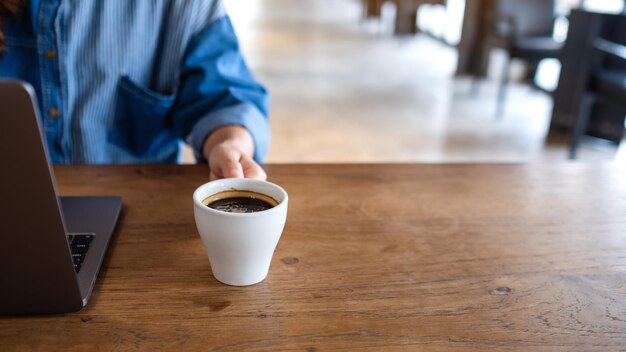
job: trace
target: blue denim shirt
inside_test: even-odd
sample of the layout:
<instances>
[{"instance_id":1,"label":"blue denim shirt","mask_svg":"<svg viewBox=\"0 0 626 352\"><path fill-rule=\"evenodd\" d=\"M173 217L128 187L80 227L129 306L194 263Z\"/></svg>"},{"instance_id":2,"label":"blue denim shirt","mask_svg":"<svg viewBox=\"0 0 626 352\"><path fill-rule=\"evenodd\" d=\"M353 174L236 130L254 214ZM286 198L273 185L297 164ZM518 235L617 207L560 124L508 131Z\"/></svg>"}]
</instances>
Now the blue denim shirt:
<instances>
[{"instance_id":1,"label":"blue denim shirt","mask_svg":"<svg viewBox=\"0 0 626 352\"><path fill-rule=\"evenodd\" d=\"M250 130L255 142L255 159L261 162L269 146L268 93L254 78L243 60L235 33L221 1L217 0L156 1L100 0L85 1L67 0L30 1L29 9L7 23L4 29L9 51L0 58L0 77L19 78L32 84L37 92L42 125L52 160L57 163L106 163L173 162L178 160L181 141L191 144L200 160L202 145L207 137L214 129L231 124L240 125ZM0 114L6 111L0 106Z\"/></svg>"}]
</instances>

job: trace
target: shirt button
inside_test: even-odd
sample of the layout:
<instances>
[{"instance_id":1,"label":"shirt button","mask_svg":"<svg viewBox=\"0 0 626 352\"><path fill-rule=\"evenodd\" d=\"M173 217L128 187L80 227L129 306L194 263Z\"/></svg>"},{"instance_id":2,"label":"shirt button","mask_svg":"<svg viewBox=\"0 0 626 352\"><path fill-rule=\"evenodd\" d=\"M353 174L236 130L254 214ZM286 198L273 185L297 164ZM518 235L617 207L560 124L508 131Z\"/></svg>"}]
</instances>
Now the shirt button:
<instances>
[{"instance_id":1,"label":"shirt button","mask_svg":"<svg viewBox=\"0 0 626 352\"><path fill-rule=\"evenodd\" d=\"M53 118L56 118L60 116L60 114L59 110L55 108L52 108L48 110L48 115Z\"/></svg>"},{"instance_id":2,"label":"shirt button","mask_svg":"<svg viewBox=\"0 0 626 352\"><path fill-rule=\"evenodd\" d=\"M56 51L52 50L49 50L45 52L45 57L48 59L54 59L58 56L57 55Z\"/></svg>"}]
</instances>

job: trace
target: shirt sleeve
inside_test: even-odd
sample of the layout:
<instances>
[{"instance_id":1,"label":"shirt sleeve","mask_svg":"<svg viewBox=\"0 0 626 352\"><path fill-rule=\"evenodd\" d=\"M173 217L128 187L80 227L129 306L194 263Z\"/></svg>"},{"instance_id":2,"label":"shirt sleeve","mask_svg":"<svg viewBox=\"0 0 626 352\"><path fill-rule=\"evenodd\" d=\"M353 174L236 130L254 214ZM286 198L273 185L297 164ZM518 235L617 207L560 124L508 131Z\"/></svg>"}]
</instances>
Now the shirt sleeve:
<instances>
[{"instance_id":1,"label":"shirt sleeve","mask_svg":"<svg viewBox=\"0 0 626 352\"><path fill-rule=\"evenodd\" d=\"M193 148L198 161L205 161L202 152L202 146L211 132L226 125L239 125L247 129L253 137L255 146L254 159L258 162L262 162L269 147L270 135L268 118L269 96L265 88L254 79L243 58L235 32L229 17L225 14L207 25L195 34L190 40L182 61L177 98L172 112L173 126L176 133L184 138Z\"/></svg>"}]
</instances>

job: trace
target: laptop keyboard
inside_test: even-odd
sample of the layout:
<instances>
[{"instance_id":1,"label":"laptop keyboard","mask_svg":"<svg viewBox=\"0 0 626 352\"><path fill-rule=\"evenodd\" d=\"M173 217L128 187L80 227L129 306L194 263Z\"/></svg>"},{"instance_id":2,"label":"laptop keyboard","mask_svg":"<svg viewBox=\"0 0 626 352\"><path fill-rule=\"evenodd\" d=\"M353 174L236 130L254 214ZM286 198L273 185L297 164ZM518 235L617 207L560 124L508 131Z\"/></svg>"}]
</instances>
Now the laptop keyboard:
<instances>
[{"instance_id":1,"label":"laptop keyboard","mask_svg":"<svg viewBox=\"0 0 626 352\"><path fill-rule=\"evenodd\" d=\"M91 233L74 233L72 234L67 234L68 243L70 244L71 253L76 273L79 273L83 262L88 251L91 243L94 239L95 235Z\"/></svg>"}]
</instances>

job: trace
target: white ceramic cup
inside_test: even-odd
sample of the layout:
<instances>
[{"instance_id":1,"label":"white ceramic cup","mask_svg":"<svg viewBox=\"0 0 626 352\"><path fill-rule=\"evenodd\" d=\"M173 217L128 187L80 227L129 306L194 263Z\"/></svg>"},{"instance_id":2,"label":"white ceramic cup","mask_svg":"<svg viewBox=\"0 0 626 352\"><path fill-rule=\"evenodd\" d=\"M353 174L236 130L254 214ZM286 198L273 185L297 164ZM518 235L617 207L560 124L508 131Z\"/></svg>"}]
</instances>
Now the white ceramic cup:
<instances>
[{"instance_id":1,"label":"white ceramic cup","mask_svg":"<svg viewBox=\"0 0 626 352\"><path fill-rule=\"evenodd\" d=\"M214 277L222 283L235 286L244 286L256 284L264 280L268 273L272 257L281 235L286 221L288 202L288 194L281 187L270 182L250 179L220 179L205 184L197 188L193 195L195 221L208 255ZM251 191L273 197L279 204L268 210L251 213L231 213L213 209L203 204L203 200L215 194L233 189L243 191Z\"/></svg>"}]
</instances>

